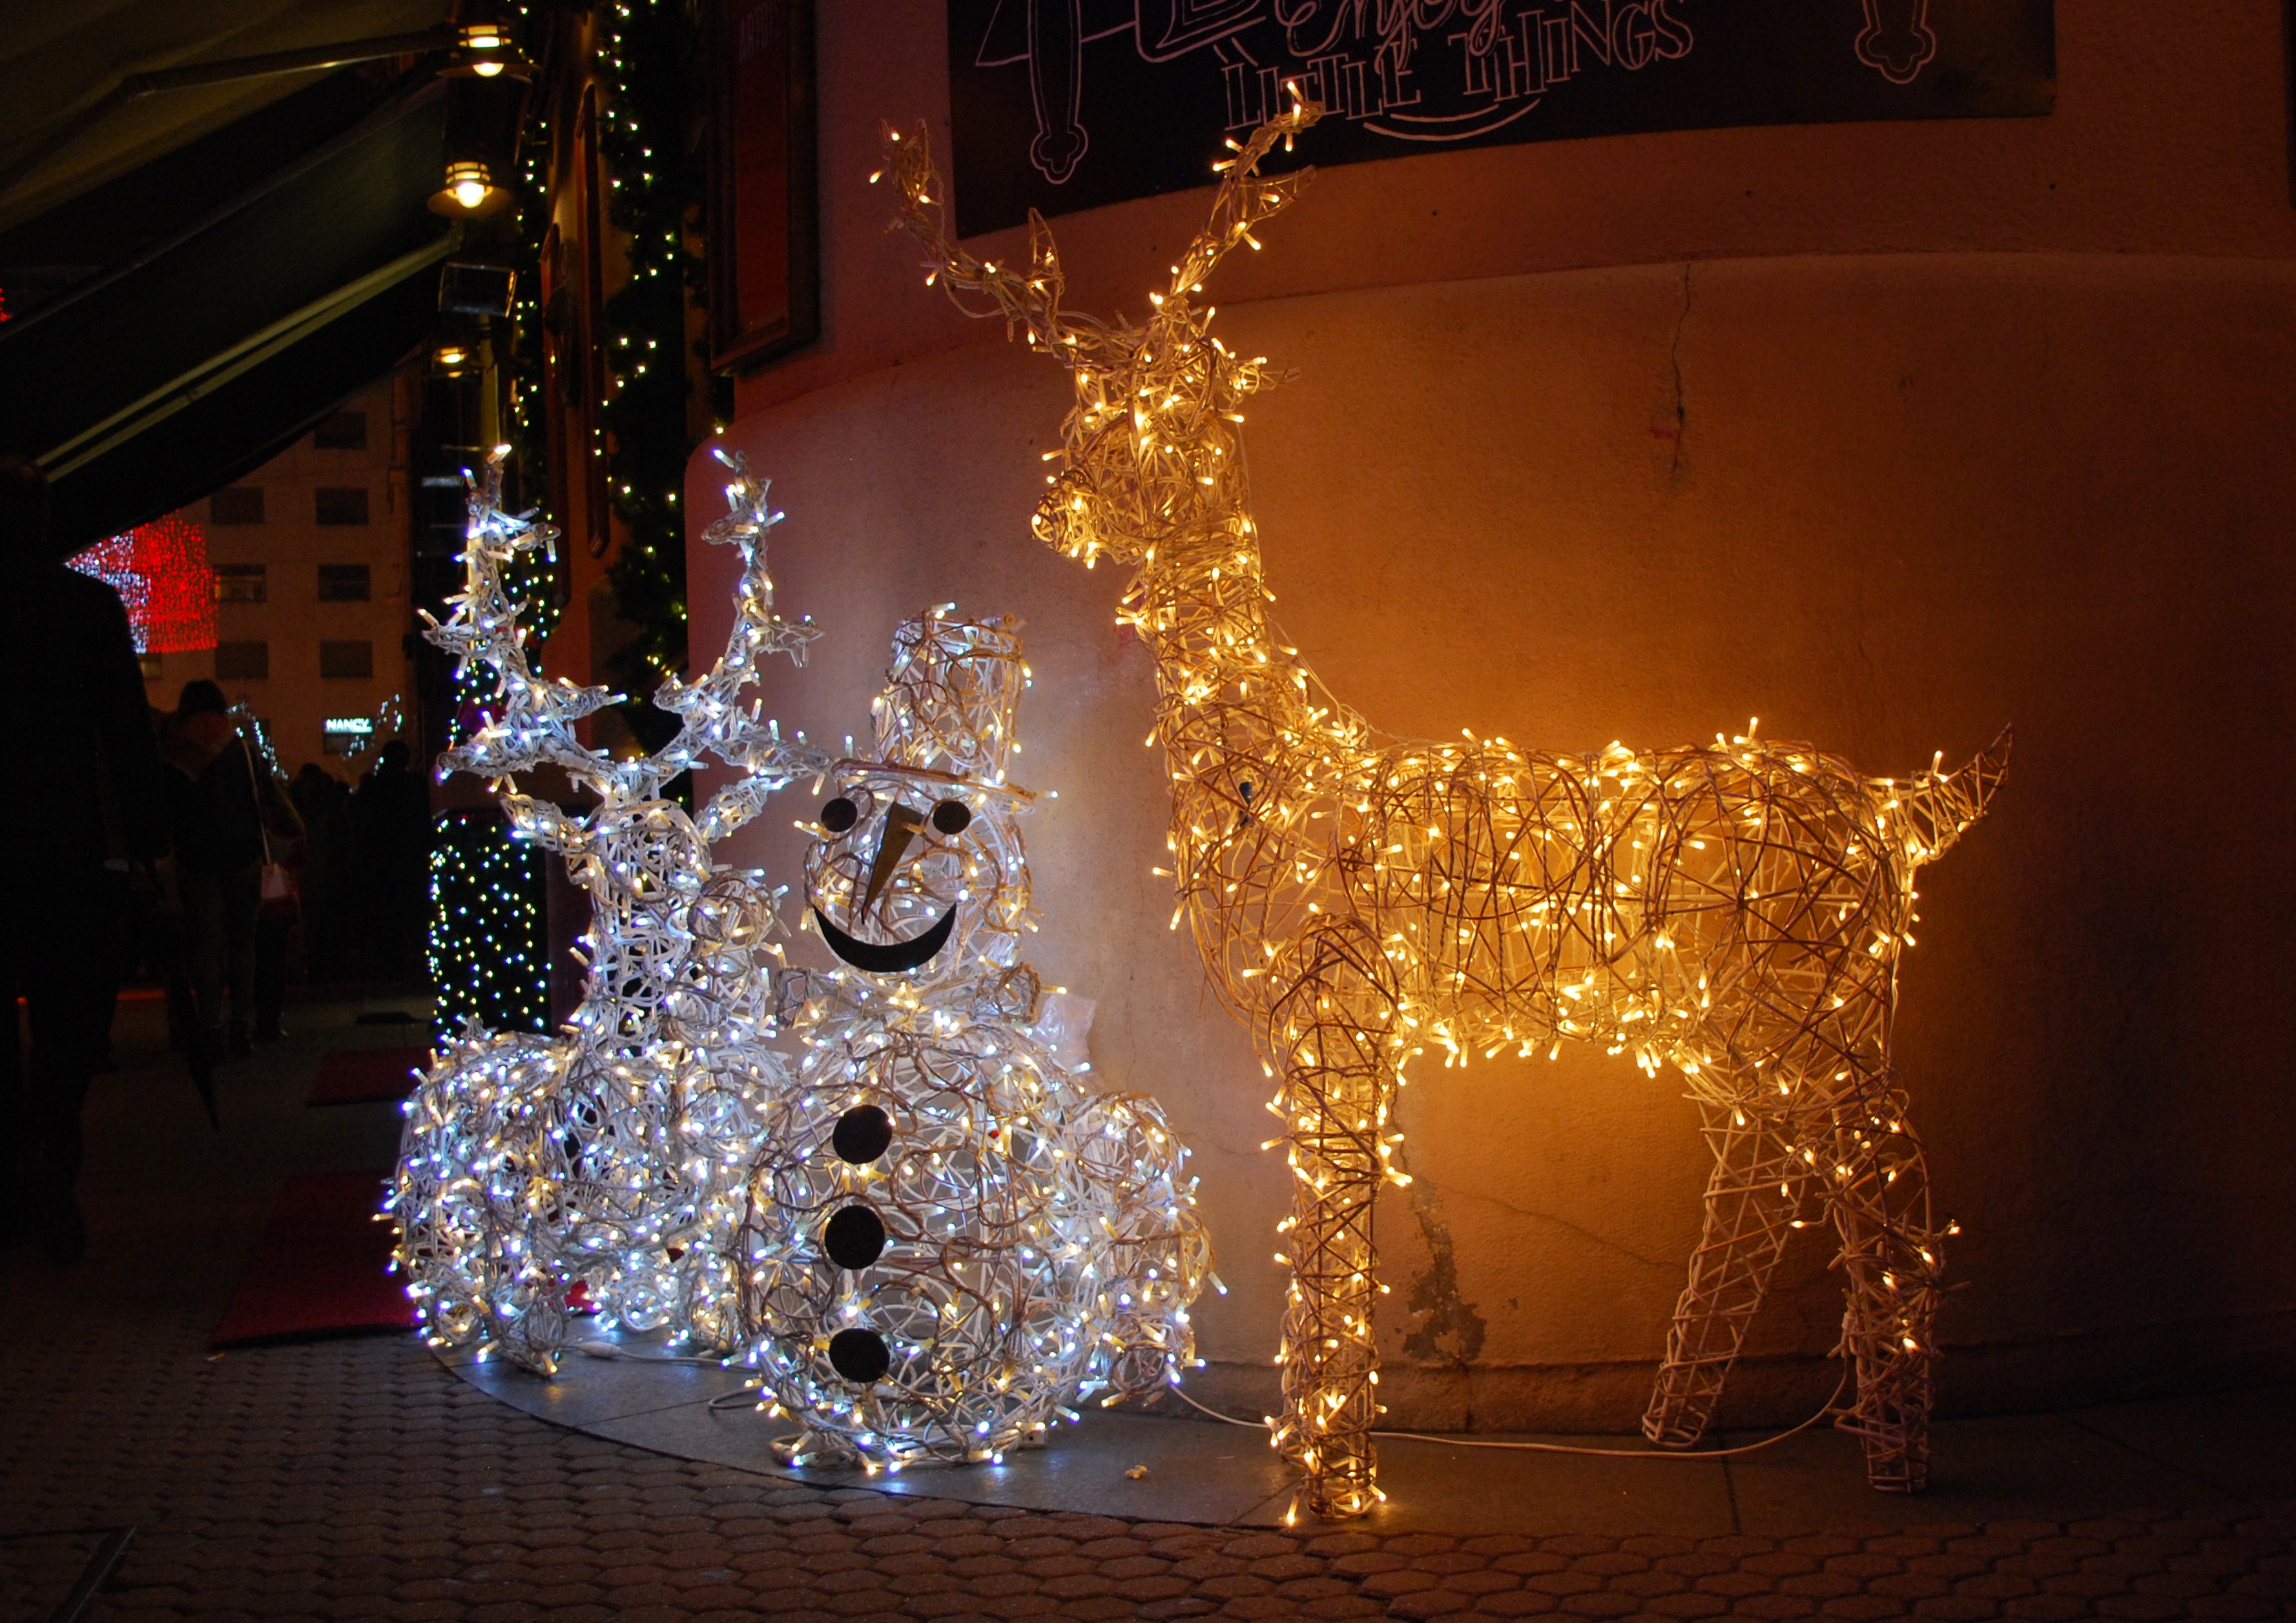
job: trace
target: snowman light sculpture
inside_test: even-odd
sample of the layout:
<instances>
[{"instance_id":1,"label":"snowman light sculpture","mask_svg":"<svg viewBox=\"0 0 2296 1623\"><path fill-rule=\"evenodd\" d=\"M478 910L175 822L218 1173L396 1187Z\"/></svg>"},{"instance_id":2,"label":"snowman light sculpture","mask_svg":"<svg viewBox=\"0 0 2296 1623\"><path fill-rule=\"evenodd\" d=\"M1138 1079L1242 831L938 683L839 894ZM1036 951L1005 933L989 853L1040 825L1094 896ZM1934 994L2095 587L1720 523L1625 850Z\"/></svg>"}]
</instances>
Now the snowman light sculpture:
<instances>
[{"instance_id":1,"label":"snowman light sculpture","mask_svg":"<svg viewBox=\"0 0 2296 1623\"><path fill-rule=\"evenodd\" d=\"M795 1085L768 1104L737 1257L740 1319L764 1409L796 1416L804 1430L775 1446L791 1464L860 1460L871 1467L997 1459L1007 1447L1038 1442L1077 1397L1106 1391L1106 1403L1176 1384L1194 1354L1187 1308L1210 1275L1210 1255L1178 1143L1152 1098L1092 1093L1083 1081L1090 1002L1042 988L1020 950L1035 921L1018 821L1036 798L1006 779L1016 701L1029 683L1016 623L956 620L949 604L904 624L896 635L889 689L873 704L873 758L840 760L829 770L805 873L809 920L841 967L814 977L799 1029L804 1045Z\"/></svg>"}]
</instances>

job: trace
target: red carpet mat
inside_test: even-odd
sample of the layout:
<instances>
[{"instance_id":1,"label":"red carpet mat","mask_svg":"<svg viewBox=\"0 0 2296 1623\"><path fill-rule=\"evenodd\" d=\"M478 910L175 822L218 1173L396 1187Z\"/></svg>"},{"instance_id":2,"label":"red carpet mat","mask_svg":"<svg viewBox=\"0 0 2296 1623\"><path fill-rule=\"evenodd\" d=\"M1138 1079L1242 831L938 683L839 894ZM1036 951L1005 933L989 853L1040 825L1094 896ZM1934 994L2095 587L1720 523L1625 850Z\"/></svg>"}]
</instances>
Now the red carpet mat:
<instances>
[{"instance_id":1,"label":"red carpet mat","mask_svg":"<svg viewBox=\"0 0 2296 1623\"><path fill-rule=\"evenodd\" d=\"M430 1052L422 1046L330 1052L323 1059L307 1105L313 1106L404 1099L414 1086L414 1072L428 1066Z\"/></svg>"},{"instance_id":2,"label":"red carpet mat","mask_svg":"<svg viewBox=\"0 0 2296 1623\"><path fill-rule=\"evenodd\" d=\"M362 1172L309 1175L290 1180L277 1198L231 1307L210 1344L216 1348L408 1328L415 1322L399 1275L389 1273L395 1226L377 1218L388 1174Z\"/></svg>"}]
</instances>

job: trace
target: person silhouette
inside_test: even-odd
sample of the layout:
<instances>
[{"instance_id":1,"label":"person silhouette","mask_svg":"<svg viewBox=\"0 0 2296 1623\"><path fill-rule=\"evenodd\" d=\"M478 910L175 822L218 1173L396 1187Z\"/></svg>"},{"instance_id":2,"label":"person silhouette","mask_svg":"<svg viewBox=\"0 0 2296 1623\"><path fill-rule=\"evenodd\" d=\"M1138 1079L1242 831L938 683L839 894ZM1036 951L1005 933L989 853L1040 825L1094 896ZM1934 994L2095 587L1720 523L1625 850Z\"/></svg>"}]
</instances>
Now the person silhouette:
<instances>
[{"instance_id":1,"label":"person silhouette","mask_svg":"<svg viewBox=\"0 0 2296 1623\"><path fill-rule=\"evenodd\" d=\"M132 864L155 861L166 848L155 748L128 615L111 586L65 566L49 540L49 483L32 461L0 455L0 703L20 759L37 754L39 780L0 799L0 858L10 904L0 929L0 989L11 1013L11 1029L0 1048L0 1246L33 1239L51 1263L66 1266L82 1257L87 1236L74 1190L83 1155L81 1113L90 1076L103 1046L106 1012L118 976L119 889ZM27 1012L22 1034L14 1022L20 997Z\"/></svg>"}]
</instances>

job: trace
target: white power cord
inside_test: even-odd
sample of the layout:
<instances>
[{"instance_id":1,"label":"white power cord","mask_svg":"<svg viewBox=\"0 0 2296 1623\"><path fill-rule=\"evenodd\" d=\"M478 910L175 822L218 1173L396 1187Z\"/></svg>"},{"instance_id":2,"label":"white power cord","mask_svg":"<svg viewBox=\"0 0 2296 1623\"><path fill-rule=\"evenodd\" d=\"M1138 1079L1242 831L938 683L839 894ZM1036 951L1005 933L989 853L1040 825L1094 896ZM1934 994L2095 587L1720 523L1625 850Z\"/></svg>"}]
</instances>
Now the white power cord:
<instances>
[{"instance_id":1,"label":"white power cord","mask_svg":"<svg viewBox=\"0 0 2296 1623\"><path fill-rule=\"evenodd\" d=\"M1381 1439L1423 1441L1445 1446L1656 1461L1707 1460L1739 1455L1766 1448L1811 1427L1832 1414L1849 1378L1846 1372L1833 1393L1818 1411L1792 1428L1757 1442L1729 1448L1694 1450L1621 1449L1592 1447L1539 1442L1480 1439L1456 1435L1435 1435L1392 1430L1374 1430L1369 1435ZM1204 1406L1177 1387L1171 1392L1208 1417L1229 1424L1263 1431L1268 1429L1265 1422L1255 1422L1224 1414Z\"/></svg>"}]
</instances>

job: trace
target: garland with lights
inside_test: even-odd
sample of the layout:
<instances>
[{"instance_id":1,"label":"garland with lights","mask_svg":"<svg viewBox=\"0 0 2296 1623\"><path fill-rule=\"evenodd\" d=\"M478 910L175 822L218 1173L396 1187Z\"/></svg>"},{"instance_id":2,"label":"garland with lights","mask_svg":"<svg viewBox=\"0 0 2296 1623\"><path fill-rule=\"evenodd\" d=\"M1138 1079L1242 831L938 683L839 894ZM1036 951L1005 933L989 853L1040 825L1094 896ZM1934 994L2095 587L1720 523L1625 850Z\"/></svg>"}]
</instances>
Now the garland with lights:
<instances>
[{"instance_id":1,"label":"garland with lights","mask_svg":"<svg viewBox=\"0 0 2296 1623\"><path fill-rule=\"evenodd\" d=\"M598 127L600 152L611 175L607 217L627 236L627 280L604 302L605 365L613 382L597 414L607 439L607 472L612 506L627 534L608 574L619 613L636 635L608 661L616 679L635 692L685 665L687 652L684 520L679 502L686 465L699 440L688 431L687 297L705 285L703 261L688 237L704 194L703 161L693 110L699 106L699 36L692 7L679 0L622 0L612 8L596 63L606 87ZM629 704L623 714L647 748L659 747L667 725L660 713Z\"/></svg>"},{"instance_id":2,"label":"garland with lights","mask_svg":"<svg viewBox=\"0 0 2296 1623\"><path fill-rule=\"evenodd\" d=\"M1312 171L1263 176L1259 162L1322 117L1294 88L1292 108L1232 146L1209 217L1139 327L1063 310L1062 266L1049 229L1034 218L1026 266L981 263L947 239L925 140L888 133L905 225L958 307L1000 319L1069 369L1076 398L1033 529L1058 552L1134 570L1119 614L1152 651L1173 811L1168 841L1181 908L1220 996L1256 1034L1293 1177L1293 1212L1281 1226L1292 1277L1279 1355L1286 1404L1273 1439L1305 1477L1300 1503L1315 1515L1359 1515L1377 1504L1374 1197L1395 1169L1394 1094L1412 1057L1439 1048L1449 1064L1589 1041L1686 1078L1716 1160L1705 1220L1643 1429L1658 1444L1686 1447L1702 1437L1788 1233L1821 1211L1840 1233L1847 1300L1840 1352L1855 1366L1856 1398L1838 1424L1861 1439L1873 1487L1906 1492L1924 1486L1945 1236L1890 1053L1898 954L1911 942L1915 878L1982 814L2005 772L2009 735L1957 771L1874 779L1814 746L1719 736L1711 747L1554 754L1494 741L1434 743L1386 739L1322 687L1272 620L1238 430L1244 400L1276 377L1215 339L1199 293L1219 261L1295 198Z\"/></svg>"},{"instance_id":3,"label":"garland with lights","mask_svg":"<svg viewBox=\"0 0 2296 1623\"><path fill-rule=\"evenodd\" d=\"M816 629L775 615L763 541L780 516L735 456L728 513L704 537L741 549L734 626L717 666L693 683L665 678L653 702L679 721L676 736L657 754L622 761L579 742L574 727L621 695L535 675L503 572L518 553L550 548L555 531L499 508L504 447L472 482L464 590L425 635L465 669L483 665L495 677L485 725L439 758L439 772L473 771L501 786L545 764L560 767L599 802L581 815L511 791L502 803L516 834L562 857L594 906L584 1001L562 1039L486 1031L473 1022L438 1055L408 1105L393 1209L400 1225L397 1262L434 1345L477 1342L540 1374L554 1373L565 1332L567 1293L579 1283L609 1317L644 1329L670 1323L717 1340L716 1276L706 1265L739 1220L742 1176L758 1132L751 1102L775 1091L788 1061L758 1045L776 1030L775 922L761 875L713 865L710 845L756 816L775 790L827 768L824 753L757 717L742 697L766 657L800 659ZM736 770L697 817L662 794L707 753Z\"/></svg>"},{"instance_id":4,"label":"garland with lights","mask_svg":"<svg viewBox=\"0 0 2296 1623\"><path fill-rule=\"evenodd\" d=\"M428 937L428 970L438 997L433 1028L444 1034L475 1024L491 1030L543 1032L548 1029L549 985L545 876L543 856L492 812L447 813L436 824L430 857L432 914Z\"/></svg>"}]
</instances>

